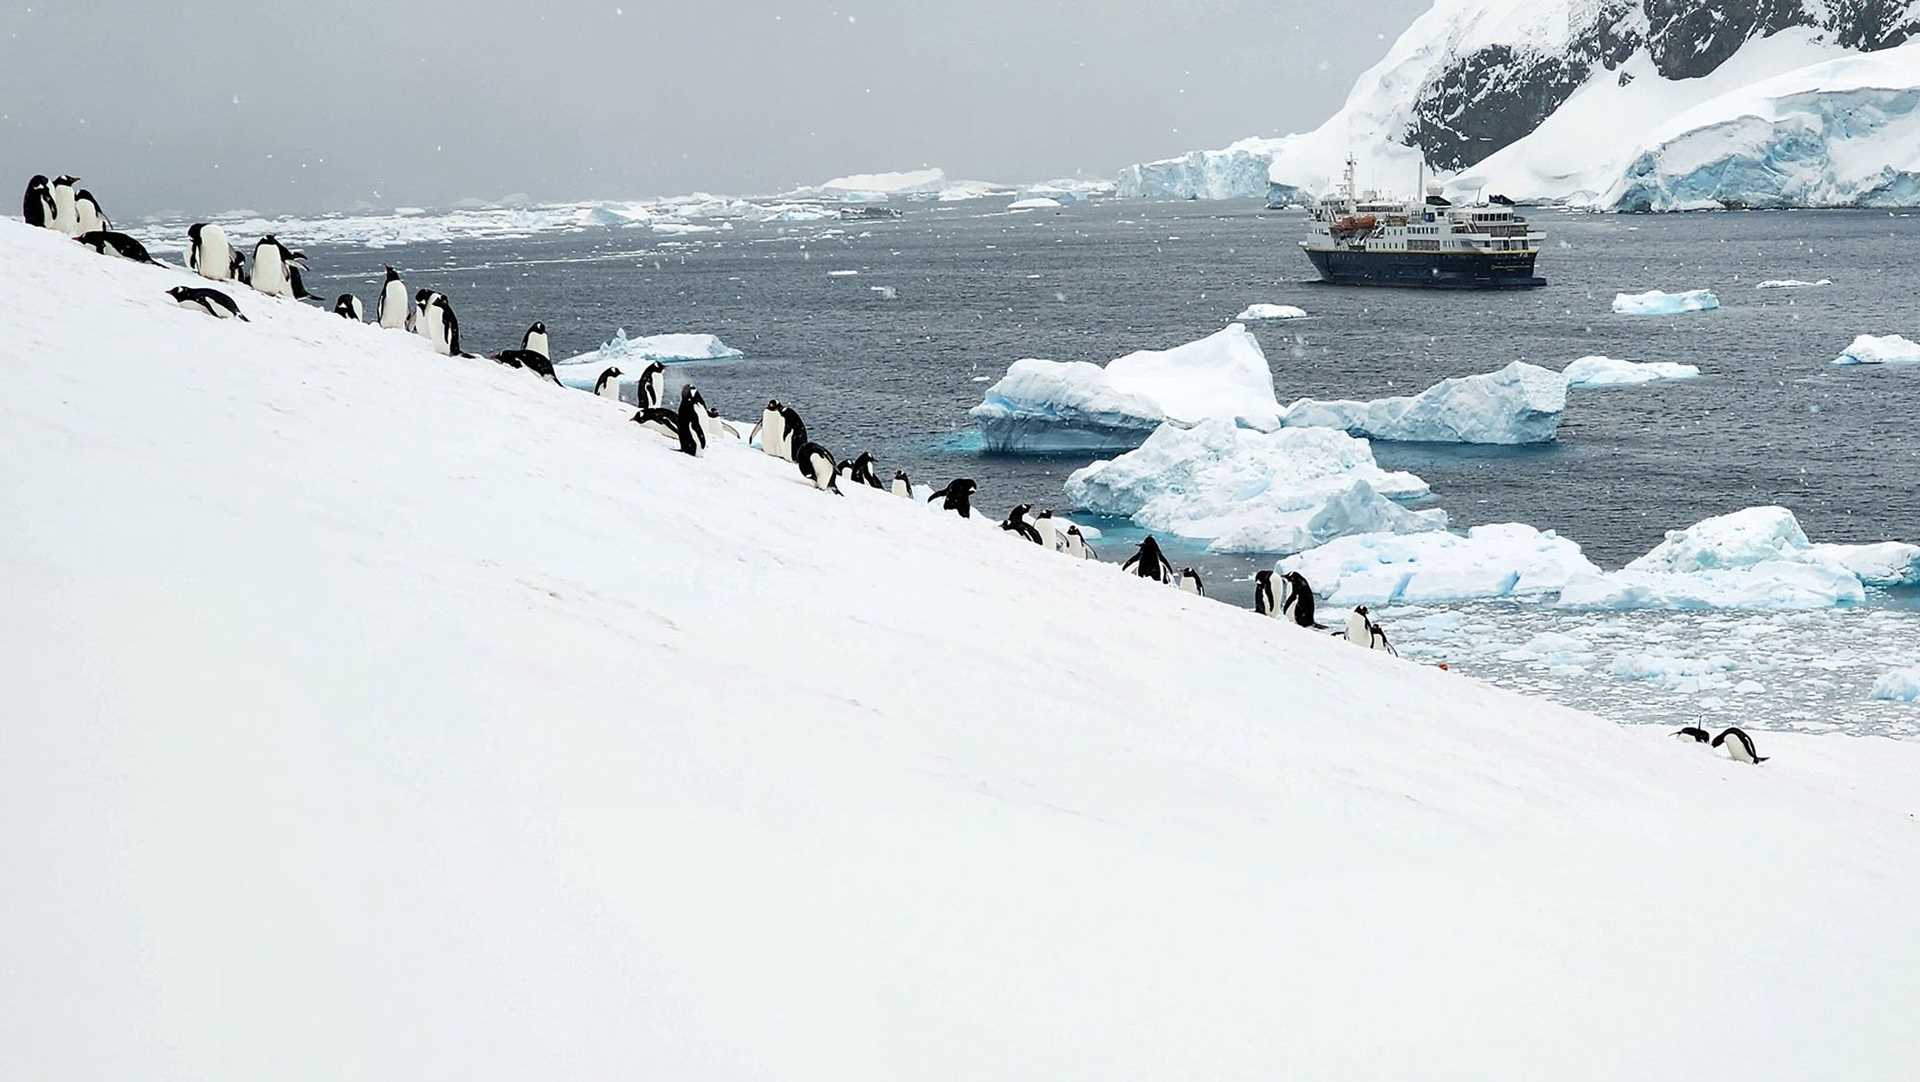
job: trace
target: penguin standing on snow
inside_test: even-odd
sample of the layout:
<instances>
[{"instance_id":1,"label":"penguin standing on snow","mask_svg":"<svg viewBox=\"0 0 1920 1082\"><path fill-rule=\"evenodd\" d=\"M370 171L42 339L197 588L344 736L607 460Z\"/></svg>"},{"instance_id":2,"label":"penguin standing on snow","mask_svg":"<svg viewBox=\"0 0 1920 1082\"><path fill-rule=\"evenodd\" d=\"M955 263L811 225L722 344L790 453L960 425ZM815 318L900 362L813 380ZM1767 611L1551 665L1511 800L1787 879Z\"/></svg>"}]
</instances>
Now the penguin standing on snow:
<instances>
[{"instance_id":1,"label":"penguin standing on snow","mask_svg":"<svg viewBox=\"0 0 1920 1082\"><path fill-rule=\"evenodd\" d=\"M1674 737L1693 741L1700 744L1711 744L1712 736L1705 730L1697 726L1686 726L1671 734Z\"/></svg>"},{"instance_id":2,"label":"penguin standing on snow","mask_svg":"<svg viewBox=\"0 0 1920 1082\"><path fill-rule=\"evenodd\" d=\"M434 293L431 303L436 315L432 322L437 334L432 340L436 352L446 356L462 356L458 320L446 295Z\"/></svg>"},{"instance_id":3,"label":"penguin standing on snow","mask_svg":"<svg viewBox=\"0 0 1920 1082\"><path fill-rule=\"evenodd\" d=\"M1397 652L1393 649L1383 628L1372 620L1367 606L1361 604L1348 616L1343 634L1347 642L1372 650L1384 650L1397 656Z\"/></svg>"},{"instance_id":4,"label":"penguin standing on snow","mask_svg":"<svg viewBox=\"0 0 1920 1082\"><path fill-rule=\"evenodd\" d=\"M598 397L618 399L618 378L623 374L621 369L616 366L610 366L600 374L595 383L593 393Z\"/></svg>"},{"instance_id":5,"label":"penguin standing on snow","mask_svg":"<svg viewBox=\"0 0 1920 1082\"><path fill-rule=\"evenodd\" d=\"M1206 592L1200 575L1193 567L1185 567L1180 573L1178 581L1179 589L1183 592L1205 597Z\"/></svg>"},{"instance_id":6,"label":"penguin standing on snow","mask_svg":"<svg viewBox=\"0 0 1920 1082\"><path fill-rule=\"evenodd\" d=\"M1026 516L1031 510L1031 505L1021 504L1012 509L1000 527L1004 531L1014 533L1024 539L1042 545L1043 540L1038 530L1026 520Z\"/></svg>"},{"instance_id":7,"label":"penguin standing on snow","mask_svg":"<svg viewBox=\"0 0 1920 1082\"><path fill-rule=\"evenodd\" d=\"M970 500L977 490L977 484L970 478L958 478L949 483L946 487L931 494L926 501L942 500L942 510L955 511L961 518L971 518Z\"/></svg>"},{"instance_id":8,"label":"penguin standing on snow","mask_svg":"<svg viewBox=\"0 0 1920 1082\"><path fill-rule=\"evenodd\" d=\"M653 361L640 374L636 390L638 405L643 409L663 406L665 390L665 366L662 362Z\"/></svg>"},{"instance_id":9,"label":"penguin standing on snow","mask_svg":"<svg viewBox=\"0 0 1920 1082\"><path fill-rule=\"evenodd\" d=\"M676 417L679 434L680 451L690 456L699 456L707 447L707 437L701 426L699 404L701 400L698 392L690 383L682 386L682 393Z\"/></svg>"},{"instance_id":10,"label":"penguin standing on snow","mask_svg":"<svg viewBox=\"0 0 1920 1082\"><path fill-rule=\"evenodd\" d=\"M913 498L912 483L908 474L903 470L897 470L891 485L891 493L897 497Z\"/></svg>"},{"instance_id":11,"label":"penguin standing on snow","mask_svg":"<svg viewBox=\"0 0 1920 1082\"><path fill-rule=\"evenodd\" d=\"M62 175L51 182L51 192L55 210L53 227L71 236L78 236L81 232L77 203L77 194L75 186L80 178L69 175Z\"/></svg>"},{"instance_id":12,"label":"penguin standing on snow","mask_svg":"<svg viewBox=\"0 0 1920 1082\"><path fill-rule=\"evenodd\" d=\"M1069 523L1060 535L1059 551L1074 559L1086 560L1097 558L1097 554L1086 541L1079 527L1075 524Z\"/></svg>"},{"instance_id":13,"label":"penguin standing on snow","mask_svg":"<svg viewBox=\"0 0 1920 1082\"><path fill-rule=\"evenodd\" d=\"M1254 610L1257 615L1277 618L1279 613L1274 601L1274 592L1272 582L1272 571L1268 569L1257 572L1255 577Z\"/></svg>"},{"instance_id":14,"label":"penguin standing on snow","mask_svg":"<svg viewBox=\"0 0 1920 1082\"><path fill-rule=\"evenodd\" d=\"M76 193L75 202L80 235L113 229L111 223L90 191L82 189Z\"/></svg>"},{"instance_id":15,"label":"penguin standing on snow","mask_svg":"<svg viewBox=\"0 0 1920 1082\"><path fill-rule=\"evenodd\" d=\"M1730 756L1736 761L1756 765L1764 762L1771 757L1759 756L1753 741L1748 734L1738 727L1728 727L1712 739L1711 746L1717 748L1725 746Z\"/></svg>"},{"instance_id":16,"label":"penguin standing on snow","mask_svg":"<svg viewBox=\"0 0 1920 1082\"><path fill-rule=\"evenodd\" d=\"M385 267L385 277L377 300L376 315L378 325L387 329L412 330L413 308L407 297L406 289L402 278L394 268L389 265Z\"/></svg>"},{"instance_id":17,"label":"penguin standing on snow","mask_svg":"<svg viewBox=\"0 0 1920 1082\"><path fill-rule=\"evenodd\" d=\"M843 496L837 484L837 474L834 457L830 451L816 443L810 441L801 445L794 455L800 473L817 488Z\"/></svg>"},{"instance_id":18,"label":"penguin standing on snow","mask_svg":"<svg viewBox=\"0 0 1920 1082\"><path fill-rule=\"evenodd\" d=\"M535 321L524 334L521 349L538 353L542 356L551 359L549 334L543 321Z\"/></svg>"},{"instance_id":19,"label":"penguin standing on snow","mask_svg":"<svg viewBox=\"0 0 1920 1082\"><path fill-rule=\"evenodd\" d=\"M871 451L864 451L852 462L852 479L854 483L877 489L884 488L875 471L875 459Z\"/></svg>"},{"instance_id":20,"label":"penguin standing on snow","mask_svg":"<svg viewBox=\"0 0 1920 1082\"><path fill-rule=\"evenodd\" d=\"M716 437L723 436L736 440L741 438L737 429L729 422L719 416L713 409L701 393L696 392L694 397L698 417L704 437L709 440Z\"/></svg>"},{"instance_id":21,"label":"penguin standing on snow","mask_svg":"<svg viewBox=\"0 0 1920 1082\"><path fill-rule=\"evenodd\" d=\"M748 439L750 444L757 436L760 440L763 453L778 458L785 458L782 449L785 445L784 422L781 403L771 398L764 409L760 419L750 432Z\"/></svg>"},{"instance_id":22,"label":"penguin standing on snow","mask_svg":"<svg viewBox=\"0 0 1920 1082\"><path fill-rule=\"evenodd\" d=\"M166 266L151 256L140 242L128 234L106 230L100 230L83 234L76 239L80 244L92 248L104 256L110 247L118 257L155 266Z\"/></svg>"},{"instance_id":23,"label":"penguin standing on snow","mask_svg":"<svg viewBox=\"0 0 1920 1082\"><path fill-rule=\"evenodd\" d=\"M220 319L236 318L244 322L249 322L232 298L223 292L209 288L202 288L179 286L166 291L179 306L196 310Z\"/></svg>"},{"instance_id":24,"label":"penguin standing on snow","mask_svg":"<svg viewBox=\"0 0 1920 1082\"><path fill-rule=\"evenodd\" d=\"M1055 552L1059 551L1059 539L1058 526L1051 510L1045 510L1029 518L1028 521L1039 535L1039 542L1043 547Z\"/></svg>"},{"instance_id":25,"label":"penguin standing on snow","mask_svg":"<svg viewBox=\"0 0 1920 1082\"><path fill-rule=\"evenodd\" d=\"M356 296L350 293L343 293L336 299L333 310L334 314L338 315L356 322L361 322L364 318L362 304Z\"/></svg>"},{"instance_id":26,"label":"penguin standing on snow","mask_svg":"<svg viewBox=\"0 0 1920 1082\"><path fill-rule=\"evenodd\" d=\"M291 296L297 301L320 300L321 298L311 293L305 285L303 277L303 268L298 262L288 263L288 274ZM296 260L304 258L303 253L295 251L294 256Z\"/></svg>"},{"instance_id":27,"label":"penguin standing on snow","mask_svg":"<svg viewBox=\"0 0 1920 1082\"><path fill-rule=\"evenodd\" d=\"M197 223L189 227L188 267L207 280L224 281L231 279L234 253L222 228L218 224Z\"/></svg>"},{"instance_id":28,"label":"penguin standing on snow","mask_svg":"<svg viewBox=\"0 0 1920 1082\"><path fill-rule=\"evenodd\" d=\"M23 202L23 221L30 226L52 229L56 213L49 178L44 175L35 175L30 180L25 190Z\"/></svg>"},{"instance_id":29,"label":"penguin standing on snow","mask_svg":"<svg viewBox=\"0 0 1920 1082\"><path fill-rule=\"evenodd\" d=\"M1148 536L1143 541L1133 556L1123 563L1123 570L1162 584L1170 582L1173 577L1173 569L1154 537Z\"/></svg>"},{"instance_id":30,"label":"penguin standing on snow","mask_svg":"<svg viewBox=\"0 0 1920 1082\"><path fill-rule=\"evenodd\" d=\"M227 280L244 283L248 280L247 269L244 254L237 248L229 246Z\"/></svg>"},{"instance_id":31,"label":"penguin standing on snow","mask_svg":"<svg viewBox=\"0 0 1920 1082\"><path fill-rule=\"evenodd\" d=\"M431 343L436 343L441 334L435 325L439 314L432 301L439 295L431 289L421 288L414 293L414 312L411 325L414 332Z\"/></svg>"},{"instance_id":32,"label":"penguin standing on snow","mask_svg":"<svg viewBox=\"0 0 1920 1082\"><path fill-rule=\"evenodd\" d=\"M807 428L799 413L791 405L782 405L781 410L781 425L784 442L781 455L788 460L798 462L799 449L810 442Z\"/></svg>"},{"instance_id":33,"label":"penguin standing on snow","mask_svg":"<svg viewBox=\"0 0 1920 1082\"><path fill-rule=\"evenodd\" d=\"M1325 630L1325 626L1318 623L1315 618L1315 595L1308 581L1297 571L1286 573L1283 577L1285 592L1281 610L1281 615L1302 628Z\"/></svg>"},{"instance_id":34,"label":"penguin standing on snow","mask_svg":"<svg viewBox=\"0 0 1920 1082\"><path fill-rule=\"evenodd\" d=\"M291 296L291 270L293 255L273 234L267 234L259 240L254 248L252 270L249 283L255 290L271 296Z\"/></svg>"}]
</instances>

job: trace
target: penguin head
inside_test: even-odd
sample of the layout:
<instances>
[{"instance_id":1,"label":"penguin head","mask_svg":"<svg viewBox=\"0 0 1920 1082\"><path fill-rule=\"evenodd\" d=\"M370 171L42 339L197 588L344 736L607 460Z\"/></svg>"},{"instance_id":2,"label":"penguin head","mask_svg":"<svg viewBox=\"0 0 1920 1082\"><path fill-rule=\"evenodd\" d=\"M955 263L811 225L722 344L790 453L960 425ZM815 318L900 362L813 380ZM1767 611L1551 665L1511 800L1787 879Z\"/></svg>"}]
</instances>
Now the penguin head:
<instances>
[{"instance_id":1,"label":"penguin head","mask_svg":"<svg viewBox=\"0 0 1920 1082\"><path fill-rule=\"evenodd\" d=\"M390 265L384 265L385 277L385 281L390 282L399 280L400 276L396 270Z\"/></svg>"},{"instance_id":2,"label":"penguin head","mask_svg":"<svg viewBox=\"0 0 1920 1082\"><path fill-rule=\"evenodd\" d=\"M28 186L29 190L39 189L43 189L49 186L49 178L45 175L34 175L30 180Z\"/></svg>"},{"instance_id":3,"label":"penguin head","mask_svg":"<svg viewBox=\"0 0 1920 1082\"><path fill-rule=\"evenodd\" d=\"M53 180L54 186L74 186L81 178L77 176L63 174Z\"/></svg>"},{"instance_id":4,"label":"penguin head","mask_svg":"<svg viewBox=\"0 0 1920 1082\"><path fill-rule=\"evenodd\" d=\"M543 321L535 321L529 329L529 333L543 334L547 332Z\"/></svg>"},{"instance_id":5,"label":"penguin head","mask_svg":"<svg viewBox=\"0 0 1920 1082\"><path fill-rule=\"evenodd\" d=\"M178 286L166 290L167 294L177 301L183 300L188 295L188 287Z\"/></svg>"},{"instance_id":6,"label":"penguin head","mask_svg":"<svg viewBox=\"0 0 1920 1082\"><path fill-rule=\"evenodd\" d=\"M960 478L955 483L955 491L960 494L969 496L977 492L977 483L971 479L965 478Z\"/></svg>"},{"instance_id":7,"label":"penguin head","mask_svg":"<svg viewBox=\"0 0 1920 1082\"><path fill-rule=\"evenodd\" d=\"M905 471L901 470L896 470L894 479L898 481L908 481L909 479Z\"/></svg>"},{"instance_id":8,"label":"penguin head","mask_svg":"<svg viewBox=\"0 0 1920 1082\"><path fill-rule=\"evenodd\" d=\"M1272 574L1272 570L1262 570L1256 573L1255 579L1257 583L1264 585L1270 584Z\"/></svg>"},{"instance_id":9,"label":"penguin head","mask_svg":"<svg viewBox=\"0 0 1920 1082\"><path fill-rule=\"evenodd\" d=\"M188 236L194 243L198 243L205 223L196 223L189 226L188 231Z\"/></svg>"},{"instance_id":10,"label":"penguin head","mask_svg":"<svg viewBox=\"0 0 1920 1082\"><path fill-rule=\"evenodd\" d=\"M1368 607L1364 605L1360 605L1355 608L1355 613L1363 617L1369 617L1369 611Z\"/></svg>"}]
</instances>

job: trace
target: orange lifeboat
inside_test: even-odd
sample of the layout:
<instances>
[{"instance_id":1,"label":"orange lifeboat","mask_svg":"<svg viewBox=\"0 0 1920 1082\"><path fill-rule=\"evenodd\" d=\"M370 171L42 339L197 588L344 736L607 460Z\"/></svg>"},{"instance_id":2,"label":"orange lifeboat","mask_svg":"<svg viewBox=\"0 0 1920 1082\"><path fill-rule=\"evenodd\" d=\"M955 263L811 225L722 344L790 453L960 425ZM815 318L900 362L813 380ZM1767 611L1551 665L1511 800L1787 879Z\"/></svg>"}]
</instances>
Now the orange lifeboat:
<instances>
[{"instance_id":1,"label":"orange lifeboat","mask_svg":"<svg viewBox=\"0 0 1920 1082\"><path fill-rule=\"evenodd\" d=\"M1373 232L1378 226L1377 216L1371 214L1342 216L1333 223L1331 230L1333 235L1342 237Z\"/></svg>"}]
</instances>

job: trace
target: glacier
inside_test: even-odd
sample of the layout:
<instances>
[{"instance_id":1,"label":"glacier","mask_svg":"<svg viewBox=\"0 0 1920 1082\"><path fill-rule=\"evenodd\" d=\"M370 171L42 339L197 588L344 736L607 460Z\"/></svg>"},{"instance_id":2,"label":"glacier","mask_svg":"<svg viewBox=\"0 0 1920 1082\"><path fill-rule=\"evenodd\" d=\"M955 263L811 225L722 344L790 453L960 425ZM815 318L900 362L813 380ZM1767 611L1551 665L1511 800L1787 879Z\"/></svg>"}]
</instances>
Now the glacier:
<instances>
[{"instance_id":1,"label":"glacier","mask_svg":"<svg viewBox=\"0 0 1920 1082\"><path fill-rule=\"evenodd\" d=\"M1292 553L1348 534L1374 532L1411 533L1446 528L1447 514L1438 508L1411 512L1394 501L1427 496L1428 484L1413 474L1379 468L1366 441L1325 429L1283 429L1263 433L1218 418L1190 427L1163 423L1137 450L1078 469L1066 480L1065 493L1076 509L1094 514L1128 518L1148 529L1210 542L1212 552Z\"/></svg>"},{"instance_id":2,"label":"glacier","mask_svg":"<svg viewBox=\"0 0 1920 1082\"><path fill-rule=\"evenodd\" d=\"M986 450L997 453L1130 450L1141 445L1165 421L1189 424L1219 418L1266 430L1278 427L1280 413L1269 365L1255 337L1236 322L1208 337L1166 350L1141 350L1102 365L1028 358L1016 361L968 413L980 430Z\"/></svg>"},{"instance_id":3,"label":"glacier","mask_svg":"<svg viewBox=\"0 0 1920 1082\"><path fill-rule=\"evenodd\" d=\"M1671 362L1632 362L1596 355L1579 358L1569 364L1561 371L1569 389L1581 389L1638 385L1653 382L1699 378L1700 372L1696 365Z\"/></svg>"},{"instance_id":4,"label":"glacier","mask_svg":"<svg viewBox=\"0 0 1920 1082\"><path fill-rule=\"evenodd\" d=\"M1298 399L1287 407L1280 420L1284 426L1333 428L1381 440L1404 442L1446 442L1509 445L1549 442L1555 439L1566 401L1567 382L1561 373L1523 362L1514 362L1497 372L1447 379L1414 396L1398 396L1367 401Z\"/></svg>"},{"instance_id":5,"label":"glacier","mask_svg":"<svg viewBox=\"0 0 1920 1082\"><path fill-rule=\"evenodd\" d=\"M1920 344L1899 335L1876 336L1863 334L1856 337L1852 343L1830 363L1837 365L1864 365L1920 363Z\"/></svg>"},{"instance_id":6,"label":"glacier","mask_svg":"<svg viewBox=\"0 0 1920 1082\"><path fill-rule=\"evenodd\" d=\"M1618 314L1642 316L1676 315L1717 309L1721 306L1717 295L1709 289L1696 289L1673 293L1655 289L1636 294L1618 293L1612 301L1612 310Z\"/></svg>"}]
</instances>

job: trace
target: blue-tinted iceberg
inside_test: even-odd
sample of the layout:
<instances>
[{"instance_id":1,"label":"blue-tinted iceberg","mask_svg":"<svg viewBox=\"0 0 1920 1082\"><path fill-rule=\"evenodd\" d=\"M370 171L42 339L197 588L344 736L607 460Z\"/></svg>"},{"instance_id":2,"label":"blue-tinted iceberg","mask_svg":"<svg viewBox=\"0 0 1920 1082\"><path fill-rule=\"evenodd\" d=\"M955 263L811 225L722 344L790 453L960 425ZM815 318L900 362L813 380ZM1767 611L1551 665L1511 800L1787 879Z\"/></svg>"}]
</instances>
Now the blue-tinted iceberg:
<instances>
[{"instance_id":1,"label":"blue-tinted iceberg","mask_svg":"<svg viewBox=\"0 0 1920 1082\"><path fill-rule=\"evenodd\" d=\"M1285 426L1332 428L1381 440L1515 445L1553 441L1566 403L1567 380L1558 372L1516 361L1498 372L1445 380L1419 394L1366 401L1301 399L1288 406L1281 420Z\"/></svg>"},{"instance_id":2,"label":"blue-tinted iceberg","mask_svg":"<svg viewBox=\"0 0 1920 1082\"><path fill-rule=\"evenodd\" d=\"M1793 512L1782 506L1760 506L1709 518L1683 530L1668 531L1661 545L1627 565L1627 572L1679 574L1718 570L1747 570L1770 561L1818 565L1848 573L1867 586L1920 585L1920 546L1896 541L1861 544L1811 543Z\"/></svg>"},{"instance_id":3,"label":"blue-tinted iceberg","mask_svg":"<svg viewBox=\"0 0 1920 1082\"><path fill-rule=\"evenodd\" d=\"M1439 509L1410 511L1394 501L1427 495L1429 486L1413 474L1380 469L1367 442L1327 430L1256 431L1215 419L1192 427L1163 424L1137 450L1075 471L1066 481L1066 494L1077 509L1096 514L1128 518L1149 529L1212 542L1209 548L1222 552L1296 552L1353 532L1411 533L1444 529L1448 517Z\"/></svg>"},{"instance_id":4,"label":"blue-tinted iceberg","mask_svg":"<svg viewBox=\"0 0 1920 1082\"><path fill-rule=\"evenodd\" d=\"M1278 427L1279 408L1266 358L1252 334L1237 323L1203 339L1164 351L1138 351L1101 366L1091 363L1025 359L1016 362L969 413L981 431L985 448L993 452L1125 451L1139 446L1166 421L1189 425L1208 420L1225 420L1263 429Z\"/></svg>"},{"instance_id":5,"label":"blue-tinted iceberg","mask_svg":"<svg viewBox=\"0 0 1920 1082\"><path fill-rule=\"evenodd\" d=\"M1568 390L1635 385L1659 381L1692 379L1700 376L1698 366L1671 362L1630 362L1602 356L1586 356L1569 363L1563 370Z\"/></svg>"},{"instance_id":6,"label":"blue-tinted iceberg","mask_svg":"<svg viewBox=\"0 0 1920 1082\"><path fill-rule=\"evenodd\" d=\"M1920 344L1899 335L1876 336L1872 335L1859 335L1832 363L1836 365L1858 365L1920 363Z\"/></svg>"},{"instance_id":7,"label":"blue-tinted iceberg","mask_svg":"<svg viewBox=\"0 0 1920 1082\"><path fill-rule=\"evenodd\" d=\"M1404 535L1367 534L1342 538L1283 560L1278 569L1303 573L1318 594L1339 605L1434 602L1554 594L1575 578L1599 575L1599 570L1572 540L1519 523L1476 526L1463 534L1441 532Z\"/></svg>"},{"instance_id":8,"label":"blue-tinted iceberg","mask_svg":"<svg viewBox=\"0 0 1920 1082\"><path fill-rule=\"evenodd\" d=\"M1912 703L1920 702L1920 665L1890 671L1877 678L1870 692L1870 697L1877 700Z\"/></svg>"},{"instance_id":9,"label":"blue-tinted iceberg","mask_svg":"<svg viewBox=\"0 0 1920 1082\"><path fill-rule=\"evenodd\" d=\"M1695 289L1676 293L1667 293L1660 290L1652 290L1637 294L1618 293L1611 304L1614 313L1630 315L1670 315L1717 309L1721 306L1716 294L1706 289Z\"/></svg>"}]
</instances>

